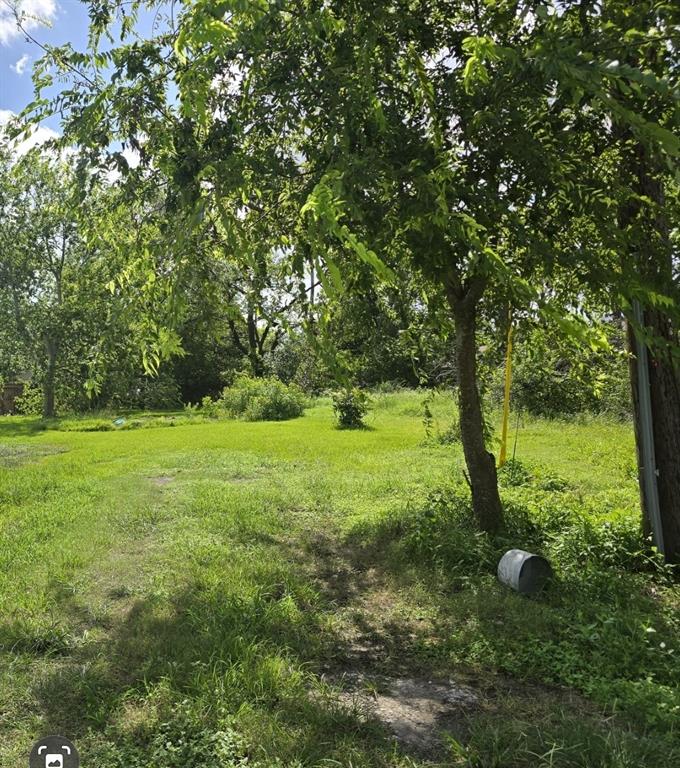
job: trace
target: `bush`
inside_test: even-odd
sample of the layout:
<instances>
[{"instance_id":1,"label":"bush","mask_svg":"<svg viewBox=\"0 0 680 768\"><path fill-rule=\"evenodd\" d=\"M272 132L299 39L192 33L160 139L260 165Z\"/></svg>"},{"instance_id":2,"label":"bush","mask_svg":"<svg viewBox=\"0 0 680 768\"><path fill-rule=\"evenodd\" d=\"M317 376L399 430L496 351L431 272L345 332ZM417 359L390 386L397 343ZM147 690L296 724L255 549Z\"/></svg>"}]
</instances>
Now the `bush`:
<instances>
[{"instance_id":1,"label":"bush","mask_svg":"<svg viewBox=\"0 0 680 768\"><path fill-rule=\"evenodd\" d=\"M24 387L23 394L16 398L15 405L17 413L29 416L42 416L43 396L42 388L34 385L28 385Z\"/></svg>"},{"instance_id":2,"label":"bush","mask_svg":"<svg viewBox=\"0 0 680 768\"><path fill-rule=\"evenodd\" d=\"M333 408L340 428L360 428L365 426L363 420L370 407L370 400L367 394L357 388L347 388L336 392L332 394Z\"/></svg>"},{"instance_id":3,"label":"bush","mask_svg":"<svg viewBox=\"0 0 680 768\"><path fill-rule=\"evenodd\" d=\"M551 418L577 415L584 412L603 413L618 419L630 418L631 412L630 387L626 358L623 353L625 338L623 330L615 323L604 326L612 349L607 351L585 350L563 339L552 330L543 328L521 329L516 340L513 369L512 401L515 408L529 412L533 415ZM496 369L492 379L491 389L494 402L500 402L503 396L504 376L504 364Z\"/></svg>"},{"instance_id":4,"label":"bush","mask_svg":"<svg viewBox=\"0 0 680 768\"><path fill-rule=\"evenodd\" d=\"M220 405L220 401L214 401L208 394L201 399L200 408L202 415L208 418L218 418L223 413Z\"/></svg>"},{"instance_id":5,"label":"bush","mask_svg":"<svg viewBox=\"0 0 680 768\"><path fill-rule=\"evenodd\" d=\"M277 421L295 418L303 414L306 402L304 394L299 387L293 384L287 385L275 378L254 379L245 374L238 374L231 387L225 388L217 404L220 409L228 415L235 418L241 418L247 421Z\"/></svg>"}]
</instances>

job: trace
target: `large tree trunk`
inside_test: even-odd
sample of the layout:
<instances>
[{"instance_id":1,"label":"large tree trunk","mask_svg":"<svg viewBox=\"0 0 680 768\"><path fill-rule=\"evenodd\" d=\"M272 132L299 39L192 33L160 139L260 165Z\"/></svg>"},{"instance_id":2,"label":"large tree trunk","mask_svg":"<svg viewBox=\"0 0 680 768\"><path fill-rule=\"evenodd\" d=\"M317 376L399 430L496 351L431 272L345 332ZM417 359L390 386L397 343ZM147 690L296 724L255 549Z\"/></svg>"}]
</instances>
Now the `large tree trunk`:
<instances>
[{"instance_id":1,"label":"large tree trunk","mask_svg":"<svg viewBox=\"0 0 680 768\"><path fill-rule=\"evenodd\" d=\"M459 416L462 444L470 482L474 514L481 530L492 533L499 529L503 522L503 513L498 488L495 458L487 449L485 444L482 408L477 379L476 307L462 306L457 302L451 302L455 320L455 351L458 379Z\"/></svg>"},{"instance_id":2,"label":"large tree trunk","mask_svg":"<svg viewBox=\"0 0 680 768\"><path fill-rule=\"evenodd\" d=\"M644 323L654 340L648 352L648 367L658 494L665 554L669 562L680 562L680 369L670 350L678 345L678 331L665 313L656 307L647 307L644 311ZM660 293L668 292L673 283L673 271L668 222L665 215L665 199L662 177L654 168L654 163L642 146L638 145L630 158L630 170L638 195L652 201L654 208L643 208L639 200L632 198L621 214L621 224L627 228L633 228L643 236L638 238L636 255L640 276ZM637 359L633 356L630 367L639 473L642 481L642 462ZM649 533L651 529L649 503L641 482L641 495L644 531ZM635 336L629 325L629 349L635 354Z\"/></svg>"},{"instance_id":3,"label":"large tree trunk","mask_svg":"<svg viewBox=\"0 0 680 768\"><path fill-rule=\"evenodd\" d=\"M257 325L257 319L253 310L249 309L246 320L248 345L248 358L251 366L252 374L255 378L262 378L265 372L263 354L259 342L259 335Z\"/></svg>"},{"instance_id":4,"label":"large tree trunk","mask_svg":"<svg viewBox=\"0 0 680 768\"><path fill-rule=\"evenodd\" d=\"M680 375L677 367L668 353L660 353L649 349L648 363L659 507L661 512L662 532L666 559L670 562L680 563ZM637 359L631 355L631 379L637 448L644 530L648 535L651 531L648 502L643 491L642 472L643 460L641 449ZM644 314L645 325L656 338L676 343L670 321L657 309L647 309ZM629 327L629 341L631 352L635 351L634 333Z\"/></svg>"},{"instance_id":5,"label":"large tree trunk","mask_svg":"<svg viewBox=\"0 0 680 768\"><path fill-rule=\"evenodd\" d=\"M55 383L58 347L57 343L50 339L46 339L47 367L43 387L43 418L53 418L55 415Z\"/></svg>"}]
</instances>

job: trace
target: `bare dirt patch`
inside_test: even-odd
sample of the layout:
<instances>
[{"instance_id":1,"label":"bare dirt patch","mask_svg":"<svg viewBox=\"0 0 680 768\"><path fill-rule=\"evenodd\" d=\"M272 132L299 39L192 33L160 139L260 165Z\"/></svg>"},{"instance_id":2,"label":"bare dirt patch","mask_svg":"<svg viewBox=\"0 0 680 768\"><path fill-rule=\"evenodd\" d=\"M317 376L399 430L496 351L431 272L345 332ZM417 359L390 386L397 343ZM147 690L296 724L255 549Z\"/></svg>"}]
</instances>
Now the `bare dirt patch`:
<instances>
[{"instance_id":1,"label":"bare dirt patch","mask_svg":"<svg viewBox=\"0 0 680 768\"><path fill-rule=\"evenodd\" d=\"M155 476L150 478L151 482L158 487L163 487L168 485L176 479L172 476L164 475L159 476Z\"/></svg>"},{"instance_id":2,"label":"bare dirt patch","mask_svg":"<svg viewBox=\"0 0 680 768\"><path fill-rule=\"evenodd\" d=\"M381 677L370 680L362 673L346 673L339 682L342 688L338 696L340 701L358 709L365 718L379 720L405 752L426 757L435 757L442 752L447 734L459 740L467 733L467 716L481 705L481 695L470 686L451 681L436 681L423 678L393 678Z\"/></svg>"},{"instance_id":3,"label":"bare dirt patch","mask_svg":"<svg viewBox=\"0 0 680 768\"><path fill-rule=\"evenodd\" d=\"M580 714L589 710L587 703L573 691L541 685L495 673L450 665L445 658L434 658L429 651L445 641L448 624L441 624L436 613L405 580L401 581L382 566L379 554L373 550L350 546L327 535L317 535L310 541L299 559L302 566L305 557L312 560L312 578L333 611L338 642L337 653L324 664L325 678L331 685L331 699L357 712L367 721L379 722L390 733L402 752L415 758L438 761L447 759L447 738L466 744L475 723L518 719L533 723L558 709Z\"/></svg>"}]
</instances>

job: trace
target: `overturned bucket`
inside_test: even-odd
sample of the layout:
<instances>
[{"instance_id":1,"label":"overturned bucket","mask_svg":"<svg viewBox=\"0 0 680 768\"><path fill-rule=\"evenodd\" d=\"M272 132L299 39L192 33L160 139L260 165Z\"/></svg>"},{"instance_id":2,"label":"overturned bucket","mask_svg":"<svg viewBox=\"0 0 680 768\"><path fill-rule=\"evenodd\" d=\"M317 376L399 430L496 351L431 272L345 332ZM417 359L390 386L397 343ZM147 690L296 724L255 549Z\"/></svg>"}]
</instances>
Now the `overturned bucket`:
<instances>
[{"instance_id":1,"label":"overturned bucket","mask_svg":"<svg viewBox=\"0 0 680 768\"><path fill-rule=\"evenodd\" d=\"M552 570L548 561L544 558L519 549L512 549L505 553L499 562L497 572L499 581L522 594L534 594L541 590L552 574Z\"/></svg>"}]
</instances>

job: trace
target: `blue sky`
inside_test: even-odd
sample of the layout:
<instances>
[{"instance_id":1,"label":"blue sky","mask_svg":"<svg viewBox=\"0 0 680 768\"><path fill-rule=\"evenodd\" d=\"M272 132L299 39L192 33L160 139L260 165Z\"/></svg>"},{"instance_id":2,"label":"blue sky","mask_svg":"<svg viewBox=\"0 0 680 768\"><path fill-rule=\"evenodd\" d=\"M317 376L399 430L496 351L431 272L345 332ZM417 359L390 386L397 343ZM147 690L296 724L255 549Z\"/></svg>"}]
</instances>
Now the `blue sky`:
<instances>
[{"instance_id":1,"label":"blue sky","mask_svg":"<svg viewBox=\"0 0 680 768\"><path fill-rule=\"evenodd\" d=\"M79 0L0 0L0 125L11 115L19 112L35 97L31 77L32 66L42 53L39 47L28 40L17 28L9 6L18 2L24 15L24 23L31 35L42 44L53 45L71 44L75 50L83 51L87 48L89 16L87 3ZM149 31L155 14L142 10L138 29ZM45 121L40 131L46 137L53 131L59 131L59 122L56 117Z\"/></svg>"},{"instance_id":2,"label":"blue sky","mask_svg":"<svg viewBox=\"0 0 680 768\"><path fill-rule=\"evenodd\" d=\"M0 0L0 111L18 112L33 99L33 85L31 79L32 64L41 56L41 50L17 31L4 0ZM22 0L22 9L27 15L25 22L31 34L43 44L58 45L70 42L77 51L84 49L87 42L88 18L86 5L77 0ZM48 121L49 127L58 131L58 120ZM49 22L49 26L41 23L35 16Z\"/></svg>"}]
</instances>

